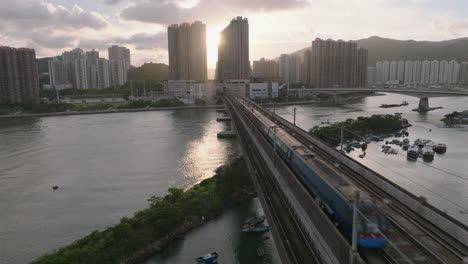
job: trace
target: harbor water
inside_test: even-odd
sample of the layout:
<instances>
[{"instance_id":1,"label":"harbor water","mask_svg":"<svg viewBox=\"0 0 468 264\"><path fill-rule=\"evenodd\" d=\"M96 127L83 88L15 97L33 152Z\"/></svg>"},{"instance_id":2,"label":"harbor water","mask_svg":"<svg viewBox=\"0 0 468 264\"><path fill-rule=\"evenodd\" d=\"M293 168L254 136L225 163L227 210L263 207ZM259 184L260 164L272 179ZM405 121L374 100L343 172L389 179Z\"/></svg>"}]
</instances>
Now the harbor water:
<instances>
[{"instance_id":1,"label":"harbor water","mask_svg":"<svg viewBox=\"0 0 468 264\"><path fill-rule=\"evenodd\" d=\"M212 109L180 110L34 118L0 119L0 249L0 263L21 264L74 241L93 231L118 223L120 219L148 206L147 199L153 195L165 195L169 187L187 188L212 175L214 170L240 153L235 139L218 139L216 134L229 129L228 125L215 121L221 114ZM306 130L325 121L335 122L366 115L400 112L414 125L409 129L411 142L417 138L426 138L447 144L448 150L444 155L436 155L433 163L409 162L402 155L383 155L379 145L371 144L365 159L358 158L360 151L354 151L350 155L410 191L427 198L429 202L468 225L467 215L459 212L468 209L468 126L446 127L440 120L444 114L468 109L468 98L430 98L430 106L441 106L445 108L424 114L411 111L419 103L416 98L390 94L386 96L369 97L341 106L301 105L297 107L297 124ZM256 235L240 233L240 224L246 217L263 213L257 199L229 211L224 215L193 231L152 259L147 263L191 263L197 257L216 250L220 255L220 263L278 263L272 240ZM293 106L283 106L276 109L277 113L292 121ZM409 106L386 109L378 108L381 104L400 103L404 100L409 101ZM255 252L258 247L265 247L266 255L260 259ZM60 186L57 191L51 190L54 185Z\"/></svg>"}]
</instances>

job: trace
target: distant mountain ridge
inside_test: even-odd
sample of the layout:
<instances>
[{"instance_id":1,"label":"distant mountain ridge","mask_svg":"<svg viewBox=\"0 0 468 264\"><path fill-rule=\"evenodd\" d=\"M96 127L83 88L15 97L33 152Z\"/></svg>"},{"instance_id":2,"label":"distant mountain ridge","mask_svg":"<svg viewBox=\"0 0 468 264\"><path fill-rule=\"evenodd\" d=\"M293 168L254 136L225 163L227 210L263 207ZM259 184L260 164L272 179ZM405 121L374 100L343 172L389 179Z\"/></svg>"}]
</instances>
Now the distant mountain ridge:
<instances>
[{"instance_id":1,"label":"distant mountain ridge","mask_svg":"<svg viewBox=\"0 0 468 264\"><path fill-rule=\"evenodd\" d=\"M412 61L419 60L447 60L468 61L468 37L442 41L425 41L403 40L397 40L375 36L369 37L369 38L357 40L358 46L364 48L368 49L368 62L370 66L375 65L376 61L391 60L408 60ZM300 56L303 58L305 50L310 49L310 46L292 53Z\"/></svg>"}]
</instances>

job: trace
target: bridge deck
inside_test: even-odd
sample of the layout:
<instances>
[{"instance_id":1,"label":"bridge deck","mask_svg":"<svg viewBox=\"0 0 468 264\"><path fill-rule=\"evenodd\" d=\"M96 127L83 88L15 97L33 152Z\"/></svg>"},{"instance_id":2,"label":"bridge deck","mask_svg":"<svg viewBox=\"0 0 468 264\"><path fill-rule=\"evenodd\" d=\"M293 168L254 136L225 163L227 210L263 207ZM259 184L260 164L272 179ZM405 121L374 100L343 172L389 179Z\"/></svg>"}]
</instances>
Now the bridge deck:
<instances>
[{"instance_id":1,"label":"bridge deck","mask_svg":"<svg viewBox=\"0 0 468 264\"><path fill-rule=\"evenodd\" d=\"M290 140L291 145L300 148L298 142L305 144L302 146L313 146L313 150L319 152L321 159L326 160L331 164L341 163L339 170L341 174L335 172L337 169L329 166L319 168L327 174L335 175L340 175L339 179L344 175L369 193L369 196L375 197L386 210L394 226L392 235L390 234L391 239L395 240L398 248L405 252L412 261L416 263L427 263L431 262L440 263L461 263L463 257L467 256L468 250L466 244L459 242L453 237L427 220L420 216L407 205L403 204L397 199L393 199L381 188L357 173L352 169L344 164L341 156L337 156L336 149L324 151L325 146L314 139L304 131L294 126L290 123L266 110L259 107L249 100L243 98L239 100L249 102L250 105L248 109L255 108L256 118L268 119L271 125L276 124L284 128L277 135L285 138L288 133L296 140ZM458 229L449 222L453 219L447 219L443 225L447 226L452 225L451 230ZM385 254L390 255L396 255L389 249ZM398 263L407 263L408 259L402 259ZM464 230L459 228L459 232L466 232L466 225ZM464 235L456 234L463 240ZM389 199L392 202L388 204Z\"/></svg>"}]
</instances>

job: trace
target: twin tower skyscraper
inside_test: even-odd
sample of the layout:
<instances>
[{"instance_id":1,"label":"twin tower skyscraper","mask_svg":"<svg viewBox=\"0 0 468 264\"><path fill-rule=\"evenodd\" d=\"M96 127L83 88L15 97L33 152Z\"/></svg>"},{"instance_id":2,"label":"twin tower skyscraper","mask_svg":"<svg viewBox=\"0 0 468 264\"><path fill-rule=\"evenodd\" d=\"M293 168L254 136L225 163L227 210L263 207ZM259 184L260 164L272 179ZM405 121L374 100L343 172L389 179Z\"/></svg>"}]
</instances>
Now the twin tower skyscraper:
<instances>
[{"instance_id":1,"label":"twin tower skyscraper","mask_svg":"<svg viewBox=\"0 0 468 264\"><path fill-rule=\"evenodd\" d=\"M191 24L185 23L179 25L175 24L168 26L168 33L169 71L169 80L182 80L207 81L207 60L206 37L206 25L199 21L197 21ZM250 75L249 46L249 27L247 18L237 17L232 19L229 25L220 33L221 37L218 47L218 60L216 68L216 80L239 79L248 79Z\"/></svg>"},{"instance_id":2,"label":"twin tower skyscraper","mask_svg":"<svg viewBox=\"0 0 468 264\"><path fill-rule=\"evenodd\" d=\"M206 37L206 25L199 21L197 21L191 24L185 23L179 25L175 24L168 26L168 41L169 63L169 80L188 80L207 81L207 60Z\"/></svg>"}]
</instances>

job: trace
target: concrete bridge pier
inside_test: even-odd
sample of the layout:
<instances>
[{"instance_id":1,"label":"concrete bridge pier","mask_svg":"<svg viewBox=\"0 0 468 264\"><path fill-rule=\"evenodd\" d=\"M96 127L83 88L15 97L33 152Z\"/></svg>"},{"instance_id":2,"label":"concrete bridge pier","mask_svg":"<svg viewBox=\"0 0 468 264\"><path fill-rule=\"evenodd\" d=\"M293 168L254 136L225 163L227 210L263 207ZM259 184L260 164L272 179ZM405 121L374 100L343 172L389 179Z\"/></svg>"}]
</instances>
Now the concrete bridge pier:
<instances>
[{"instance_id":1,"label":"concrete bridge pier","mask_svg":"<svg viewBox=\"0 0 468 264\"><path fill-rule=\"evenodd\" d=\"M430 110L429 105L429 100L426 96L425 98L420 98L418 109L421 112L426 112Z\"/></svg>"}]
</instances>

